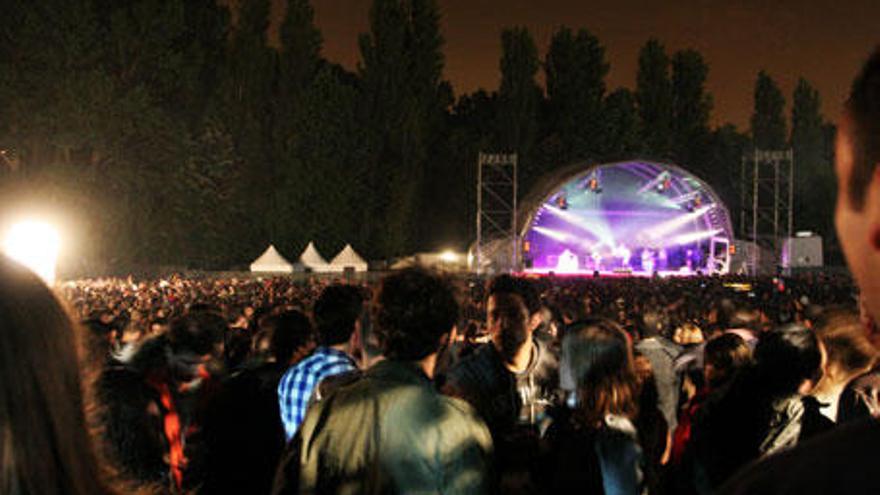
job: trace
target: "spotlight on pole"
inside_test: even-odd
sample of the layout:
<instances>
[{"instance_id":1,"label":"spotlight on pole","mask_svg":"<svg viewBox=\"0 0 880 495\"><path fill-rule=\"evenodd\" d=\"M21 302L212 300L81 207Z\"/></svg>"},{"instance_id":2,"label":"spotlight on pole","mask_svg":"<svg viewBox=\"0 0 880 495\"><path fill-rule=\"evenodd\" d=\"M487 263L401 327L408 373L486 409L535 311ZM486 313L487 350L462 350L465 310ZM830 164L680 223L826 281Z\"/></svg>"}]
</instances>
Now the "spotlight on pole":
<instances>
[{"instance_id":1,"label":"spotlight on pole","mask_svg":"<svg viewBox=\"0 0 880 495\"><path fill-rule=\"evenodd\" d=\"M26 220L13 225L6 234L3 246L3 252L12 259L35 272L39 276L48 284L52 285L55 281L56 267L60 244L60 237L56 229L47 223L34 220Z\"/></svg>"}]
</instances>

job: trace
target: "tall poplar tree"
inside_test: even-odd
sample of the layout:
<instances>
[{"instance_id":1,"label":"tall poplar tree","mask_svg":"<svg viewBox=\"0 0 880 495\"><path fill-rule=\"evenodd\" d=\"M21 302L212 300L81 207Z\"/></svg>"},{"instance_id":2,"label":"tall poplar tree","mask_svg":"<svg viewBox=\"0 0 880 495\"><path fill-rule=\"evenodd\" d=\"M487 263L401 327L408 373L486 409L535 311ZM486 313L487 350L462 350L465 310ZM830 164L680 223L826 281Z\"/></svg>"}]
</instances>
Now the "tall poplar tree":
<instances>
[{"instance_id":1,"label":"tall poplar tree","mask_svg":"<svg viewBox=\"0 0 880 495\"><path fill-rule=\"evenodd\" d=\"M322 42L321 34L314 24L314 10L309 0L289 0L280 27L280 45L278 49L278 69L273 106L272 138L277 165L273 179L275 212L273 229L277 243L297 250L305 247L306 243L319 237L319 233L307 227L315 216L305 212L304 206L310 208L316 203L308 200L312 187L323 189L324 197L332 195L333 184L326 184L321 187L305 183L319 176L317 152L312 149L308 133L320 124L303 117L307 114L313 119L320 110L323 97L331 98L333 91L310 93L311 86L321 65L320 53ZM328 112L340 112L336 101L325 101Z\"/></svg>"},{"instance_id":2,"label":"tall poplar tree","mask_svg":"<svg viewBox=\"0 0 880 495\"><path fill-rule=\"evenodd\" d=\"M816 230L826 234L833 230L832 216L827 213L834 210L834 177L832 165L825 155L825 123L820 112L820 99L818 91L805 79L800 78L793 93L792 99L790 144L793 150L795 163L795 222L797 227L809 230Z\"/></svg>"},{"instance_id":3,"label":"tall poplar tree","mask_svg":"<svg viewBox=\"0 0 880 495\"><path fill-rule=\"evenodd\" d=\"M754 93L754 109L751 119L751 131L754 146L759 149L768 150L779 150L785 148L787 135L784 114L785 98L775 81L765 71L760 71L756 81Z\"/></svg>"},{"instance_id":4,"label":"tall poplar tree","mask_svg":"<svg viewBox=\"0 0 880 495\"><path fill-rule=\"evenodd\" d=\"M360 36L361 61L359 71L362 82L362 104L360 112L363 123L371 134L368 183L374 199L364 209L363 221L372 238L367 249L374 249L373 255L390 256L402 254L414 248L417 239L420 199L426 174L427 160L442 121L443 110L450 102L448 86L441 80L444 58L442 52L443 40L439 27L439 12L435 0L374 0L370 13L370 33Z\"/></svg>"},{"instance_id":5,"label":"tall poplar tree","mask_svg":"<svg viewBox=\"0 0 880 495\"><path fill-rule=\"evenodd\" d=\"M222 123L233 140L241 182L241 199L248 209L252 221L241 229L240 238L249 242L248 250L255 256L272 240L277 197L273 193L277 174L275 150L272 131L274 124L274 89L276 80L277 60L275 52L267 45L267 30L269 23L269 0L244 0L239 7L238 20L230 36L220 95L217 108Z\"/></svg>"},{"instance_id":6,"label":"tall poplar tree","mask_svg":"<svg viewBox=\"0 0 880 495\"><path fill-rule=\"evenodd\" d=\"M498 97L495 143L496 151L518 153L520 183L528 184L539 175L533 151L538 133L538 110L542 97L541 91L536 82L537 73L540 65L535 42L525 27L506 29L502 32L501 81Z\"/></svg>"},{"instance_id":7,"label":"tall poplar tree","mask_svg":"<svg viewBox=\"0 0 880 495\"><path fill-rule=\"evenodd\" d=\"M672 107L673 151L675 159L678 163L697 172L702 172L701 168L706 157L709 138L709 120L712 104L711 97L706 93L705 85L709 69L700 53L691 49L674 53L672 60Z\"/></svg>"},{"instance_id":8,"label":"tall poplar tree","mask_svg":"<svg viewBox=\"0 0 880 495\"><path fill-rule=\"evenodd\" d=\"M367 239L362 230L360 213L366 199L370 194L366 181L366 164L369 158L368 133L357 119L358 88L347 81L349 74L339 67L327 64L321 69L302 97L300 107L294 116L296 133L293 139L291 153L302 165L288 170L283 179L282 189L285 193L279 202L280 218L285 220L280 232L280 243L300 252L309 241L315 241L322 251L330 253L337 251L349 242L360 252L366 252Z\"/></svg>"},{"instance_id":9,"label":"tall poplar tree","mask_svg":"<svg viewBox=\"0 0 880 495\"><path fill-rule=\"evenodd\" d=\"M619 88L607 96L604 102L604 128L602 132L604 138L602 146L602 160L617 161L631 159L641 151L639 129L639 118L636 106L636 99L631 90Z\"/></svg>"},{"instance_id":10,"label":"tall poplar tree","mask_svg":"<svg viewBox=\"0 0 880 495\"><path fill-rule=\"evenodd\" d=\"M640 51L638 64L637 83L635 94L640 118L641 133L645 154L655 159L666 159L670 157L673 139L672 129L673 113L673 96L669 70L670 62L663 45L656 39L650 39Z\"/></svg>"},{"instance_id":11,"label":"tall poplar tree","mask_svg":"<svg viewBox=\"0 0 880 495\"><path fill-rule=\"evenodd\" d=\"M582 28L575 35L570 29L563 27L553 35L544 65L550 121L550 132L557 134L563 146L563 158L565 162L595 158L599 154L603 137L603 100L605 96L605 79L610 67L605 58L605 49L594 35Z\"/></svg>"}]
</instances>

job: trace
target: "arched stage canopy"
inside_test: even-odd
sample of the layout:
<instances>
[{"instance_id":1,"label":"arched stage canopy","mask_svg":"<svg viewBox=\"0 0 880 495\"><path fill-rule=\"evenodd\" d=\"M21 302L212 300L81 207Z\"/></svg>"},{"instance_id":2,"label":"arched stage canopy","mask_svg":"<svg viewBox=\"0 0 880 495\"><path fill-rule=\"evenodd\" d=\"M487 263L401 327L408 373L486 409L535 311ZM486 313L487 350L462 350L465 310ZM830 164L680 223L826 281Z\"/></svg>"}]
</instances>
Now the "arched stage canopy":
<instances>
[{"instance_id":1,"label":"arched stage canopy","mask_svg":"<svg viewBox=\"0 0 880 495\"><path fill-rule=\"evenodd\" d=\"M520 234L521 264L525 272L568 274L634 274L639 275L664 274L726 273L729 269L729 247L732 243L733 235L729 213L717 194L703 181L675 165L641 161L628 161L595 166L581 165L568 168L541 181L534 196L525 200L520 211L525 213Z\"/></svg>"}]
</instances>

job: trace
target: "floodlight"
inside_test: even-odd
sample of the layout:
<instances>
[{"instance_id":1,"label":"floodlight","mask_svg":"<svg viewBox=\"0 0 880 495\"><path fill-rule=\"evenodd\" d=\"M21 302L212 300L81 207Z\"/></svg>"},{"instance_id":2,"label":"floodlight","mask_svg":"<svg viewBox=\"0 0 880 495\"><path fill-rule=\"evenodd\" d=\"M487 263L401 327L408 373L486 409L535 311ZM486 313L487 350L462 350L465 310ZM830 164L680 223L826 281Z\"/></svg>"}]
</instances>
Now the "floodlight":
<instances>
[{"instance_id":1,"label":"floodlight","mask_svg":"<svg viewBox=\"0 0 880 495\"><path fill-rule=\"evenodd\" d=\"M440 255L440 260L446 263L456 263L459 258L458 254L450 250L445 250Z\"/></svg>"},{"instance_id":2,"label":"floodlight","mask_svg":"<svg viewBox=\"0 0 880 495\"><path fill-rule=\"evenodd\" d=\"M3 249L7 256L35 272L39 276L49 285L53 284L55 280L56 265L60 246L60 237L56 229L47 223L34 220L26 220L15 224L6 234Z\"/></svg>"}]
</instances>

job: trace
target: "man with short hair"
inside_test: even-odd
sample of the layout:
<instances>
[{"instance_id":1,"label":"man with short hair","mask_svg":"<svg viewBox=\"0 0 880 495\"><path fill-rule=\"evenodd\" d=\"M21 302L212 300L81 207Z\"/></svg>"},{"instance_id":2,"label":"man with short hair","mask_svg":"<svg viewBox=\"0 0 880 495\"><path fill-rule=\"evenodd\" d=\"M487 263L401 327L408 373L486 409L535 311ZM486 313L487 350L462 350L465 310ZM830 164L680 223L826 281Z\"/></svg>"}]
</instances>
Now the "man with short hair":
<instances>
[{"instance_id":1,"label":"man with short hair","mask_svg":"<svg viewBox=\"0 0 880 495\"><path fill-rule=\"evenodd\" d=\"M880 51L875 51L855 80L838 129L836 148L835 167L838 179L838 192L835 221L840 242L850 270L860 290L868 315L876 320L880 317ZM802 444L795 449L754 465L733 477L721 493L740 494L797 494L830 493L865 494L877 492L876 459L880 444L880 422L870 417L848 423L829 433Z\"/></svg>"},{"instance_id":2,"label":"man with short hair","mask_svg":"<svg viewBox=\"0 0 880 495\"><path fill-rule=\"evenodd\" d=\"M421 269L408 269L388 276L382 281L374 308L374 330L384 358L351 382L335 389L310 409L279 468L273 493L325 493L348 494L375 493L487 493L491 438L486 427L469 405L463 401L438 394L431 381L439 350L458 319L458 305L450 285L436 275Z\"/></svg>"},{"instance_id":3,"label":"man with short hair","mask_svg":"<svg viewBox=\"0 0 880 495\"><path fill-rule=\"evenodd\" d=\"M349 285L335 284L325 288L315 303L313 313L319 346L309 356L293 366L283 376L277 388L280 409L286 437L289 442L304 419L311 398L316 388L322 380L328 377L356 370L358 366L352 355L357 351L359 320L363 307L363 298L358 288Z\"/></svg>"},{"instance_id":4,"label":"man with short hair","mask_svg":"<svg viewBox=\"0 0 880 495\"><path fill-rule=\"evenodd\" d=\"M528 473L536 466L537 441L545 425L549 424L548 409L560 402L558 357L545 343L534 337L534 332L542 323L541 304L537 291L528 280L502 274L491 282L487 302L487 327L492 340L480 347L450 368L443 389L444 393L466 400L479 412L490 429L498 454L498 472L503 491L529 490Z\"/></svg>"}]
</instances>

